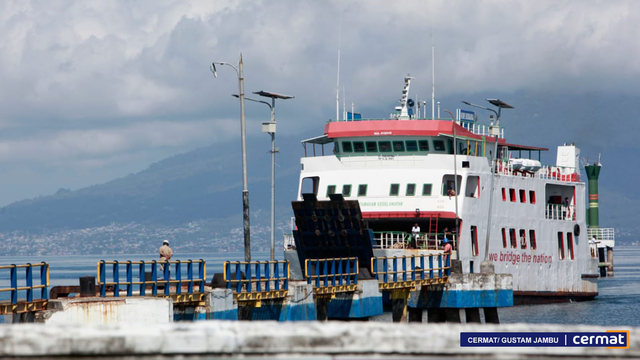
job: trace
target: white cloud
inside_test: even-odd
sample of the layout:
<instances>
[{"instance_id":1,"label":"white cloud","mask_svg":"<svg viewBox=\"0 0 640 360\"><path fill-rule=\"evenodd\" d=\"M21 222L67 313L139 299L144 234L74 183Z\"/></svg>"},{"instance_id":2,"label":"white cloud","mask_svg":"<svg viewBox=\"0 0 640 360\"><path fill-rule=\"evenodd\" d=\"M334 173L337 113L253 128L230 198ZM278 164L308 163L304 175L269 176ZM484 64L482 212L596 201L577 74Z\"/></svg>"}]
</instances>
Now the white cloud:
<instances>
[{"instance_id":1,"label":"white cloud","mask_svg":"<svg viewBox=\"0 0 640 360\"><path fill-rule=\"evenodd\" d=\"M240 51L245 55L245 92L268 90L297 96L294 100L278 103L279 135L302 132L334 116L338 23L342 11L341 84L345 87L347 103L355 102L357 108L391 109L399 94L404 74L416 75L411 93L430 98L431 78L431 36L433 28L436 50L436 86L439 97L459 94L526 91L564 92L572 94L593 90L639 94L639 75L640 3L632 1L508 1L504 0L460 1L295 1L291 0L247 1L232 0L170 1L0 1L0 149L0 162L32 162L34 173L42 163L97 168L132 161L142 170L148 157L135 157L138 152L161 154L170 149L176 152L203 145L236 132L238 114L238 103L228 95L238 92L236 74L229 68L221 69L217 80L207 70L211 60L236 62ZM256 123L269 117L261 105L247 104L247 121Z\"/></svg>"}]
</instances>

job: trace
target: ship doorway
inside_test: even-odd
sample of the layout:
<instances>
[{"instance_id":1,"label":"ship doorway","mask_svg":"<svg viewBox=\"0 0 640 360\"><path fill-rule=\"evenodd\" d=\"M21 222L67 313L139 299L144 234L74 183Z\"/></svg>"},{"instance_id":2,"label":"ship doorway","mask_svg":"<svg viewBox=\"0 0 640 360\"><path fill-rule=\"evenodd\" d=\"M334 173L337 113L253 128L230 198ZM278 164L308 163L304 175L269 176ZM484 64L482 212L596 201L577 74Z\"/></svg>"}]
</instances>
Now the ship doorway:
<instances>
[{"instance_id":1,"label":"ship doorway","mask_svg":"<svg viewBox=\"0 0 640 360\"><path fill-rule=\"evenodd\" d=\"M307 178L303 178L300 188L300 192L299 197L301 200L303 194L313 193L317 198L318 193L319 181L319 177L305 177Z\"/></svg>"},{"instance_id":2,"label":"ship doorway","mask_svg":"<svg viewBox=\"0 0 640 360\"><path fill-rule=\"evenodd\" d=\"M454 175L452 174L448 174L443 176L442 187L442 195L447 196L450 194L456 195L449 190L454 191L455 191ZM458 192L461 192L461 182L462 176L458 174L457 179L457 186Z\"/></svg>"}]
</instances>

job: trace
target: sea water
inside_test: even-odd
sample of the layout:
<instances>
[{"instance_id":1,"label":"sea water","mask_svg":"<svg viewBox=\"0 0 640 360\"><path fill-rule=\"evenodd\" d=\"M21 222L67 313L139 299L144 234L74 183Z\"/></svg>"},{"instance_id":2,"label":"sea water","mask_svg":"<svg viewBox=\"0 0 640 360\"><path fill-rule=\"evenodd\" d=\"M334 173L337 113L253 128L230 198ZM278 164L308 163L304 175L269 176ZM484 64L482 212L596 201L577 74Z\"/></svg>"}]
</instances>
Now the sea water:
<instances>
[{"instance_id":1,"label":"sea water","mask_svg":"<svg viewBox=\"0 0 640 360\"><path fill-rule=\"evenodd\" d=\"M621 326L640 326L640 317L637 313L637 305L640 301L640 246L616 246L614 253L614 262L615 276L599 279L599 295L594 301L553 304L519 306L499 309L500 323L541 323L597 325L610 327ZM140 260L150 261L159 259L154 253L145 255L98 255L76 256L0 256L0 265L35 263L44 261L50 264L50 288L59 285L79 285L79 276L97 276L97 263L101 260L135 261ZM217 272L222 272L224 261L244 261L244 252L230 253L200 254L195 253L174 255L174 260L202 259L206 261L208 280ZM9 270L0 270L0 288L9 286ZM251 260L269 260L269 252L253 252ZM380 321L391 321L391 313L386 313L373 320ZM39 271L34 268L34 284L39 284ZM8 292L1 292L0 300L9 300ZM284 258L280 251L276 259ZM24 279L23 272L19 278ZM24 268L18 271L24 272Z\"/></svg>"}]
</instances>

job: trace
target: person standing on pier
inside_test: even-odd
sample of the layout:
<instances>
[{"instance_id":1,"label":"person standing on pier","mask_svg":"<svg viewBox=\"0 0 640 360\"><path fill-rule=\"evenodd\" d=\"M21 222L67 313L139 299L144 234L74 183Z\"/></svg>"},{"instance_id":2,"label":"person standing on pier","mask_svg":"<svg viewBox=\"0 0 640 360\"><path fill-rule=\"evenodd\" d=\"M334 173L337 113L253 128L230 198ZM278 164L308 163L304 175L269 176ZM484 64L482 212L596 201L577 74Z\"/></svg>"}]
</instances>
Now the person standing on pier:
<instances>
[{"instance_id":1,"label":"person standing on pier","mask_svg":"<svg viewBox=\"0 0 640 360\"><path fill-rule=\"evenodd\" d=\"M170 261L171 257L172 257L173 253L172 249L169 246L169 240L165 239L162 246L160 247L159 251L160 257L160 261ZM164 264L160 264L160 268L164 273Z\"/></svg>"}]
</instances>

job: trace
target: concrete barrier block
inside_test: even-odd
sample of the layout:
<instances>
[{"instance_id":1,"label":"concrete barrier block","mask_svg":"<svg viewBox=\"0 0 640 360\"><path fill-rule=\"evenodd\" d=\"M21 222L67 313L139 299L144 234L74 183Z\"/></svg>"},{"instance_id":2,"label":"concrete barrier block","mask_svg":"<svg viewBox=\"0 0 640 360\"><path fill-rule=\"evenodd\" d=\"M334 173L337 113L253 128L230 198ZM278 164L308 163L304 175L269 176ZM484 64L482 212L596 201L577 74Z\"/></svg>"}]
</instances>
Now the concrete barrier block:
<instances>
[{"instance_id":1,"label":"concrete barrier block","mask_svg":"<svg viewBox=\"0 0 640 360\"><path fill-rule=\"evenodd\" d=\"M283 308L279 320L282 321L298 321L317 320L317 316L313 293L313 286L303 281L290 281L288 294L283 303Z\"/></svg>"},{"instance_id":2,"label":"concrete barrier block","mask_svg":"<svg viewBox=\"0 0 640 360\"><path fill-rule=\"evenodd\" d=\"M46 311L36 313L35 317L36 321L48 324L71 324L86 323L97 324L120 323L136 324L145 323L170 323L173 319L173 301L170 299L150 297L130 298L95 298L78 298L49 300Z\"/></svg>"},{"instance_id":3,"label":"concrete barrier block","mask_svg":"<svg viewBox=\"0 0 640 360\"><path fill-rule=\"evenodd\" d=\"M337 294L328 304L328 317L331 319L349 319L366 318L383 314L382 294L379 289L378 280L372 279L370 280L359 280L357 290L353 293L345 293Z\"/></svg>"},{"instance_id":4,"label":"concrete barrier block","mask_svg":"<svg viewBox=\"0 0 640 360\"><path fill-rule=\"evenodd\" d=\"M208 315L207 319L218 320L238 320L238 307L237 303L233 298L233 293L231 289L212 289L205 298L205 305L208 311Z\"/></svg>"}]
</instances>

